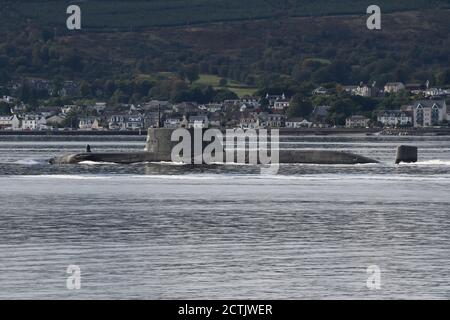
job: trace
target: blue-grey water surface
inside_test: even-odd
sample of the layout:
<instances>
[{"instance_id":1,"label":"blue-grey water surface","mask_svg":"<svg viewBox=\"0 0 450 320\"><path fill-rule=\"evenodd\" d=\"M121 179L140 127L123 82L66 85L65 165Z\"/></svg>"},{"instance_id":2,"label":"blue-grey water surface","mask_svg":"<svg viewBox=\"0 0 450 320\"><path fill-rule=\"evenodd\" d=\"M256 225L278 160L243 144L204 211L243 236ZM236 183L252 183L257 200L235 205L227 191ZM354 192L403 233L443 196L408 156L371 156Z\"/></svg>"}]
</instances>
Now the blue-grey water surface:
<instances>
[{"instance_id":1,"label":"blue-grey water surface","mask_svg":"<svg viewBox=\"0 0 450 320\"><path fill-rule=\"evenodd\" d=\"M94 151L135 151L143 149L145 137L0 136L0 298L9 299L114 299L310 299L376 299L409 298L450 299L450 137L385 137L348 136L283 136L281 148L346 150L381 160L379 164L357 165L282 165L277 175L261 175L258 166L185 166L166 163L143 163L124 166L104 163L87 163L76 165L52 166L45 162L52 156L83 151L88 142ZM420 159L417 164L394 165L395 149L400 143L419 146ZM66 286L68 265L78 265L81 269L81 290L68 290ZM381 269L381 289L368 290L366 268L377 264Z\"/></svg>"}]
</instances>

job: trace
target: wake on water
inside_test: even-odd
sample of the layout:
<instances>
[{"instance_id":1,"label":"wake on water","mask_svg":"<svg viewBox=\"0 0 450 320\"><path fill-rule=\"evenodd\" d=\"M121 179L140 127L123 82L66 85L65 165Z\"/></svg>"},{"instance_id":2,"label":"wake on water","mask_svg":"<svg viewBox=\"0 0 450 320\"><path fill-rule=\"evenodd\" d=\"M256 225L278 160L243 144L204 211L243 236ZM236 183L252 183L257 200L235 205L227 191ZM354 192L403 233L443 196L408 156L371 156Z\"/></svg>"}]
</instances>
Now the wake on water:
<instances>
[{"instance_id":1,"label":"wake on water","mask_svg":"<svg viewBox=\"0 0 450 320\"><path fill-rule=\"evenodd\" d=\"M43 164L47 163L47 161L42 159L39 160L35 159L20 159L22 160L18 160L11 163L13 164L22 165L36 165ZM3 162L7 164L9 163L7 162Z\"/></svg>"},{"instance_id":2,"label":"wake on water","mask_svg":"<svg viewBox=\"0 0 450 320\"><path fill-rule=\"evenodd\" d=\"M433 160L420 161L413 163L402 163L398 165L402 166L450 166L450 160L432 159ZM11 162L1 162L4 164L31 165L48 164L48 159L21 159ZM177 166L182 166L189 165L184 163L163 161L161 162L146 162L134 163L131 165L154 164L158 165ZM119 165L119 164L111 162L83 161L78 164L87 165ZM348 165L338 165L316 164L305 164L300 163L296 164L290 164L290 165L313 166L355 166L354 164ZM236 166L247 165L249 164L229 163L214 163L210 165L217 165ZM380 165L378 164L356 164L356 166L367 166ZM390 165L392 163L387 163L381 162L381 164L386 164Z\"/></svg>"}]
</instances>

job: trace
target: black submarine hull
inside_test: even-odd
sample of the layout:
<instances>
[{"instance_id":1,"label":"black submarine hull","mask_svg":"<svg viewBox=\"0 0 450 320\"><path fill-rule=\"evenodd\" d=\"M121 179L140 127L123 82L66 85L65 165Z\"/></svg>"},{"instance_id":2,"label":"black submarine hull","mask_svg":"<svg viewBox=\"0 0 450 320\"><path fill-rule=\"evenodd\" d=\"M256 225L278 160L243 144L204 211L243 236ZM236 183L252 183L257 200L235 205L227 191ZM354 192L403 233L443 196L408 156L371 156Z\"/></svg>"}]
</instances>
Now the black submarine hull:
<instances>
[{"instance_id":1,"label":"black submarine hull","mask_svg":"<svg viewBox=\"0 0 450 320\"><path fill-rule=\"evenodd\" d=\"M49 162L53 164L75 164L86 161L103 162L108 162L122 164L129 164L143 162L172 162L171 154L175 147L180 142L176 139L172 139L175 129L163 128L150 128L148 132L146 145L144 152L122 153L94 153L88 152L61 156L50 159ZM293 163L316 164L356 164L377 163L377 161L366 157L346 152L322 150L278 150L278 157L273 157L272 163ZM200 152L196 151L198 155L194 154L195 137L197 133L203 137L204 129L184 129L186 134L192 140L187 144L191 143L191 163L204 163L204 161L193 161L204 151L207 144L201 140L203 144ZM247 150L243 161L234 154L234 161L230 161L225 155L221 163L254 163L254 161L249 161L249 151ZM266 164L268 161L260 161L258 157L257 162Z\"/></svg>"},{"instance_id":2,"label":"black submarine hull","mask_svg":"<svg viewBox=\"0 0 450 320\"><path fill-rule=\"evenodd\" d=\"M77 164L88 161L97 162L102 162L122 164L128 164L146 162L172 162L170 155L151 152L137 152L135 153L83 153L66 155L59 157L54 157L48 161L52 164ZM286 151L280 150L278 163L326 164L360 164L377 163L378 161L362 156L350 153L334 151L312 150L300 150Z\"/></svg>"}]
</instances>

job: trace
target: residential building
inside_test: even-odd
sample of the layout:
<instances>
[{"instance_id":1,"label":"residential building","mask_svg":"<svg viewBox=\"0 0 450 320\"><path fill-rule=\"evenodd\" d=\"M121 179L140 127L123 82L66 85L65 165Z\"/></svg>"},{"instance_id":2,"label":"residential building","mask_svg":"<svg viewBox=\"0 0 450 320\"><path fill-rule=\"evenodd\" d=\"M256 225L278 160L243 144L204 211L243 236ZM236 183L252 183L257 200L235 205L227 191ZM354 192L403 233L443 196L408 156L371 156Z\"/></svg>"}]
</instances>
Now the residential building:
<instances>
[{"instance_id":1,"label":"residential building","mask_svg":"<svg viewBox=\"0 0 450 320\"><path fill-rule=\"evenodd\" d=\"M208 128L209 126L209 120L207 116L205 115L202 115L198 116L190 116L188 122L188 127L191 128Z\"/></svg>"},{"instance_id":2,"label":"residential building","mask_svg":"<svg viewBox=\"0 0 450 320\"><path fill-rule=\"evenodd\" d=\"M160 113L156 112L149 112L145 114L143 119L144 121L144 129L161 127L160 126L160 121L163 121L162 116Z\"/></svg>"},{"instance_id":3,"label":"residential building","mask_svg":"<svg viewBox=\"0 0 450 320\"><path fill-rule=\"evenodd\" d=\"M101 129L99 122L99 119L96 117L81 117L79 121L79 129L82 130L97 130Z\"/></svg>"},{"instance_id":4,"label":"residential building","mask_svg":"<svg viewBox=\"0 0 450 320\"><path fill-rule=\"evenodd\" d=\"M151 111L155 112L159 110L162 112L163 112L166 110L171 110L172 108L172 104L168 101L152 100L152 101L145 103L142 107L143 110L147 111Z\"/></svg>"},{"instance_id":5,"label":"residential building","mask_svg":"<svg viewBox=\"0 0 450 320\"><path fill-rule=\"evenodd\" d=\"M286 99L280 99L276 101L275 101L272 108L274 110L282 110L287 109L290 105L290 100Z\"/></svg>"},{"instance_id":6,"label":"residential building","mask_svg":"<svg viewBox=\"0 0 450 320\"><path fill-rule=\"evenodd\" d=\"M439 97L446 96L447 92L444 90L440 88L429 88L424 91L425 97L431 97L431 98L435 97Z\"/></svg>"},{"instance_id":7,"label":"residential building","mask_svg":"<svg viewBox=\"0 0 450 320\"><path fill-rule=\"evenodd\" d=\"M215 113L211 113L208 118L209 118L209 126L212 127L218 128L222 127L222 124L223 120L222 116L220 112L213 112Z\"/></svg>"},{"instance_id":8,"label":"residential building","mask_svg":"<svg viewBox=\"0 0 450 320\"><path fill-rule=\"evenodd\" d=\"M268 99L270 108L274 108L275 107L275 103L278 101L284 101L285 104L288 100L285 94L284 93L281 95L272 95L266 94L266 99L267 101ZM283 102L281 104L277 106L278 108L282 107L283 103Z\"/></svg>"},{"instance_id":9,"label":"residential building","mask_svg":"<svg viewBox=\"0 0 450 320\"><path fill-rule=\"evenodd\" d=\"M47 123L47 124L55 126L59 126L63 125L64 122L66 118L67 117L61 114L62 115L55 115L51 116L46 119Z\"/></svg>"},{"instance_id":10,"label":"residential building","mask_svg":"<svg viewBox=\"0 0 450 320\"><path fill-rule=\"evenodd\" d=\"M422 100L414 103L413 109L414 113L414 127L419 127L436 126L441 124L445 120L447 120L447 108L445 100Z\"/></svg>"},{"instance_id":11,"label":"residential building","mask_svg":"<svg viewBox=\"0 0 450 320\"><path fill-rule=\"evenodd\" d=\"M125 129L128 130L140 130L144 129L144 117L140 114L131 114L126 117L125 125Z\"/></svg>"},{"instance_id":12,"label":"residential building","mask_svg":"<svg viewBox=\"0 0 450 320\"><path fill-rule=\"evenodd\" d=\"M346 119L346 127L349 128L366 128L369 126L370 120L370 119L364 116L358 115L354 115Z\"/></svg>"},{"instance_id":13,"label":"residential building","mask_svg":"<svg viewBox=\"0 0 450 320\"><path fill-rule=\"evenodd\" d=\"M397 93L403 90L405 90L405 85L401 82L393 82L391 83L387 83L384 87L384 92L387 93Z\"/></svg>"},{"instance_id":14,"label":"residential building","mask_svg":"<svg viewBox=\"0 0 450 320\"><path fill-rule=\"evenodd\" d=\"M171 128L173 129L178 128L182 126L182 119L178 117L174 117L170 118L167 118L164 122L164 128Z\"/></svg>"},{"instance_id":15,"label":"residential building","mask_svg":"<svg viewBox=\"0 0 450 320\"><path fill-rule=\"evenodd\" d=\"M128 114L114 114L109 117L108 124L108 128L111 130L125 130L126 128L126 116L127 118Z\"/></svg>"},{"instance_id":16,"label":"residential building","mask_svg":"<svg viewBox=\"0 0 450 320\"><path fill-rule=\"evenodd\" d=\"M286 124L285 124L287 128L308 128L312 127L313 123L306 120L307 119L301 118L291 118L286 120Z\"/></svg>"},{"instance_id":17,"label":"residential building","mask_svg":"<svg viewBox=\"0 0 450 320\"><path fill-rule=\"evenodd\" d=\"M278 127L285 127L286 121L286 116L281 114L268 114L267 117L267 124L266 122L267 127L275 128Z\"/></svg>"},{"instance_id":18,"label":"residential building","mask_svg":"<svg viewBox=\"0 0 450 320\"><path fill-rule=\"evenodd\" d=\"M406 90L411 93L416 95L421 93L424 91L425 87L425 86L419 83L409 83L405 85L405 90Z\"/></svg>"},{"instance_id":19,"label":"residential building","mask_svg":"<svg viewBox=\"0 0 450 320\"><path fill-rule=\"evenodd\" d=\"M94 103L96 104L92 106L92 109L96 110L97 113L101 113L106 110L107 106L108 105L104 102L96 102L98 103Z\"/></svg>"},{"instance_id":20,"label":"residential building","mask_svg":"<svg viewBox=\"0 0 450 320\"><path fill-rule=\"evenodd\" d=\"M246 129L254 129L259 127L258 117L253 114L244 114L240 119L240 127Z\"/></svg>"},{"instance_id":21,"label":"residential building","mask_svg":"<svg viewBox=\"0 0 450 320\"><path fill-rule=\"evenodd\" d=\"M352 91L352 94L355 95L365 97L374 97L378 95L378 91L380 91L374 86L376 85L371 86L365 85L361 83L357 88Z\"/></svg>"},{"instance_id":22,"label":"residential building","mask_svg":"<svg viewBox=\"0 0 450 320\"><path fill-rule=\"evenodd\" d=\"M78 111L79 107L75 105L66 105L61 108L61 113L65 115L69 114L69 113Z\"/></svg>"},{"instance_id":23,"label":"residential building","mask_svg":"<svg viewBox=\"0 0 450 320\"><path fill-rule=\"evenodd\" d=\"M182 114L188 114L195 113L199 111L198 104L194 102L182 102L172 106L171 111L172 112Z\"/></svg>"},{"instance_id":24,"label":"residential building","mask_svg":"<svg viewBox=\"0 0 450 320\"><path fill-rule=\"evenodd\" d=\"M314 94L312 95L324 95L328 94L328 90L326 88L322 87L317 87L319 88L314 89L312 93Z\"/></svg>"},{"instance_id":25,"label":"residential building","mask_svg":"<svg viewBox=\"0 0 450 320\"><path fill-rule=\"evenodd\" d=\"M329 110L331 109L331 106L316 106L313 111L312 113L312 117L316 123L325 123L327 119L329 114Z\"/></svg>"},{"instance_id":26,"label":"residential building","mask_svg":"<svg viewBox=\"0 0 450 320\"><path fill-rule=\"evenodd\" d=\"M413 114L414 113L405 111L397 110L387 110L379 113L377 117L377 121L381 123L384 126L392 127L401 126L412 126L413 124Z\"/></svg>"},{"instance_id":27,"label":"residential building","mask_svg":"<svg viewBox=\"0 0 450 320\"><path fill-rule=\"evenodd\" d=\"M47 122L45 117L41 115L37 114L26 114L23 119L22 122L22 129L25 130L46 130L47 128Z\"/></svg>"},{"instance_id":28,"label":"residential building","mask_svg":"<svg viewBox=\"0 0 450 320\"><path fill-rule=\"evenodd\" d=\"M15 99L14 98L10 96L5 95L0 98L0 102L10 103L14 103L15 101Z\"/></svg>"},{"instance_id":29,"label":"residential building","mask_svg":"<svg viewBox=\"0 0 450 320\"><path fill-rule=\"evenodd\" d=\"M128 114L117 114L110 116L108 126L110 130L138 130L145 129L145 121L144 116L138 113L136 114L132 114L126 113Z\"/></svg>"},{"instance_id":30,"label":"residential building","mask_svg":"<svg viewBox=\"0 0 450 320\"><path fill-rule=\"evenodd\" d=\"M352 86L344 86L342 87L344 91L353 95L356 91L356 90L358 87L359 86L355 86L351 85Z\"/></svg>"},{"instance_id":31,"label":"residential building","mask_svg":"<svg viewBox=\"0 0 450 320\"><path fill-rule=\"evenodd\" d=\"M198 109L212 113L214 112L218 112L222 110L223 106L222 104L218 103L208 103L210 104L206 104L198 106Z\"/></svg>"},{"instance_id":32,"label":"residential building","mask_svg":"<svg viewBox=\"0 0 450 320\"><path fill-rule=\"evenodd\" d=\"M10 116L0 116L0 130L20 130L21 128L21 122L17 115L12 115Z\"/></svg>"}]
</instances>

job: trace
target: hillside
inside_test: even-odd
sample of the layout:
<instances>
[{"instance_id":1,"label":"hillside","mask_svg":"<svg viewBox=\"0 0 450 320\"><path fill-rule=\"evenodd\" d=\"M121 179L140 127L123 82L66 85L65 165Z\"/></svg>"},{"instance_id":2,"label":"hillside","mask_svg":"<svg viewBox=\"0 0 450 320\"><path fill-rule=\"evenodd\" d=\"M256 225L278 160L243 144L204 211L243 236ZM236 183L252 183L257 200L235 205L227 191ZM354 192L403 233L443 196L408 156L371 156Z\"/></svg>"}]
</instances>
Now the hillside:
<instances>
[{"instance_id":1,"label":"hillside","mask_svg":"<svg viewBox=\"0 0 450 320\"><path fill-rule=\"evenodd\" d=\"M321 85L371 83L375 81L381 85L390 81L415 82L423 83L428 80L434 85L450 85L450 36L450 11L446 9L428 9L383 14L382 31L369 31L366 27L365 5L368 1L352 1L352 6L346 1L317 1L284 1L285 10L273 11L276 1L255 1L250 11L250 1L238 6L234 0L222 1L222 5L210 6L217 1L194 0L183 6L187 1L127 1L136 5L124 7L121 1L83 1L83 24L92 27L76 32L69 32L64 28L53 28L61 15L51 18L60 7L55 1L40 1L41 6L37 6L36 1L24 1L11 5L5 16L26 16L33 19L10 24L1 30L0 51L0 85L30 77L48 79L52 81L75 80L83 84L83 97L98 99L110 99L115 93L117 101L139 100L148 96L164 99L207 99L211 93L199 92L209 85L218 90L231 90L241 95L259 90L291 94L310 91L313 86ZM396 5L385 5L392 10L398 10L429 7L430 1L395 1ZM270 12L270 19L244 20L245 12ZM97 8L109 7L101 18L90 22L89 8ZM90 32L125 27L124 21L146 28L108 32ZM187 12L193 13L191 21L208 22L204 19L228 21L186 25ZM316 11L310 11L313 16L301 16L303 6L311 6L315 4ZM199 79L185 80L186 70L192 70L201 75ZM357 15L318 16L327 13L350 13L357 11ZM175 26L161 26L170 19ZM217 85L222 78L228 83L224 86ZM204 9L218 14L201 14ZM449 1L436 1L442 6ZM119 11L115 5L129 10ZM144 16L139 19L138 11Z\"/></svg>"},{"instance_id":2,"label":"hillside","mask_svg":"<svg viewBox=\"0 0 450 320\"><path fill-rule=\"evenodd\" d=\"M177 26L204 23L274 18L312 16L364 14L367 8L374 1L362 0L264 0L188 0L130 0L126 1L104 0L74 1L48 0L3 0L1 10L3 28L11 28L19 25L21 21L31 20L35 24L41 27L53 27L64 26L66 17L65 12L68 4L78 4L82 7L83 19L83 28L87 30L109 30L113 29L134 30L158 26ZM375 3L380 6L384 13L409 10L437 9L450 6L449 0L380 0Z\"/></svg>"}]
</instances>

